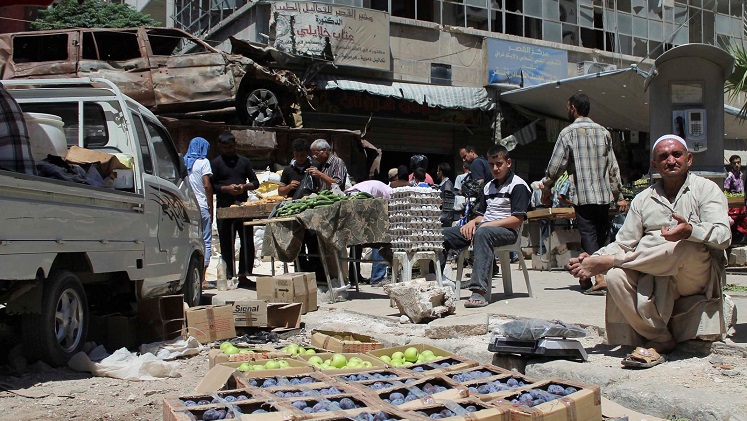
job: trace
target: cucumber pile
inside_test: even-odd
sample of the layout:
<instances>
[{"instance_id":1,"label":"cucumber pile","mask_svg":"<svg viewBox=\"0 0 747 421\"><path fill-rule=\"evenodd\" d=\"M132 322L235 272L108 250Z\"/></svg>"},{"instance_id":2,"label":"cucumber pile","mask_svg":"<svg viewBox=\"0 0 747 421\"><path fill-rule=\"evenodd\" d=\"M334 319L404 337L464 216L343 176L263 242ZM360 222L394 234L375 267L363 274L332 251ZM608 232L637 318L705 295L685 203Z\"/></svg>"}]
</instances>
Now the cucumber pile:
<instances>
[{"instance_id":1,"label":"cucumber pile","mask_svg":"<svg viewBox=\"0 0 747 421\"><path fill-rule=\"evenodd\" d=\"M313 197L307 197L296 201L279 204L279 207L274 214L275 217L281 217L294 215L302 212L306 210L331 205L342 200L350 200L367 199L374 198L369 193L360 192L347 196L336 195L330 190L325 190Z\"/></svg>"}]
</instances>

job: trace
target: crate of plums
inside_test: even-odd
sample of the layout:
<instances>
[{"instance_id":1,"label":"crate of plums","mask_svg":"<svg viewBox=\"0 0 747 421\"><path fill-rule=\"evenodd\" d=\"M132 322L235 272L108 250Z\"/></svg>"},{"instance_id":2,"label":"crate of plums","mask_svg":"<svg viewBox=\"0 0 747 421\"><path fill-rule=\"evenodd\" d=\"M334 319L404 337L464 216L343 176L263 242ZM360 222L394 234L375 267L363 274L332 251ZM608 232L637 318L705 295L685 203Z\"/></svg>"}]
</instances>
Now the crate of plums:
<instances>
[{"instance_id":1,"label":"crate of plums","mask_svg":"<svg viewBox=\"0 0 747 421\"><path fill-rule=\"evenodd\" d=\"M230 403L218 403L214 404L190 406L180 410L173 411L165 420L170 421L208 421L228 419L241 420L272 421L287 420L295 418L293 409L278 403L265 400L241 400Z\"/></svg>"},{"instance_id":2,"label":"crate of plums","mask_svg":"<svg viewBox=\"0 0 747 421\"><path fill-rule=\"evenodd\" d=\"M509 421L509 409L505 408L497 407L474 398L466 398L457 400L447 400L433 399L429 401L414 401L407 403L400 408L410 415L407 419L442 419L454 421L476 420L485 421Z\"/></svg>"},{"instance_id":3,"label":"crate of plums","mask_svg":"<svg viewBox=\"0 0 747 421\"><path fill-rule=\"evenodd\" d=\"M331 413L327 412L322 415L313 419L316 421L394 421L420 419L422 418L414 418L411 413L404 412L394 408L361 408L354 416L352 411L348 411L345 413L335 412Z\"/></svg>"},{"instance_id":4,"label":"crate of plums","mask_svg":"<svg viewBox=\"0 0 747 421\"><path fill-rule=\"evenodd\" d=\"M417 381L420 377L406 371L394 369L383 369L358 373L347 374L329 375L336 381L351 385L364 393L375 393L381 390L393 388L399 386L404 386L410 383Z\"/></svg>"},{"instance_id":5,"label":"crate of plums","mask_svg":"<svg viewBox=\"0 0 747 421\"><path fill-rule=\"evenodd\" d=\"M236 382L240 387L266 389L270 389L280 387L285 387L302 386L306 388L322 388L329 384L335 382L331 378L320 372L309 372L307 373L280 375L266 374L261 376L249 377L236 377Z\"/></svg>"},{"instance_id":6,"label":"crate of plums","mask_svg":"<svg viewBox=\"0 0 747 421\"><path fill-rule=\"evenodd\" d=\"M589 385L558 379L548 379L517 389L504 397L488 402L500 409L508 409L511 421L564 421L569 419L594 421L602 419L600 387L596 385Z\"/></svg>"},{"instance_id":7,"label":"crate of plums","mask_svg":"<svg viewBox=\"0 0 747 421\"><path fill-rule=\"evenodd\" d=\"M357 413L364 411L369 412L377 412L381 406L380 403L374 401L369 397L359 393L353 394L346 394L322 396L295 398L280 398L273 400L284 406L290 405L297 414L298 419L311 419L331 415L330 413L338 415L346 415L353 418Z\"/></svg>"},{"instance_id":8,"label":"crate of plums","mask_svg":"<svg viewBox=\"0 0 747 421\"><path fill-rule=\"evenodd\" d=\"M480 365L459 370L447 372L443 374L457 383L466 383L472 381L515 373L511 371L491 364L480 364Z\"/></svg>"},{"instance_id":9,"label":"crate of plums","mask_svg":"<svg viewBox=\"0 0 747 421\"><path fill-rule=\"evenodd\" d=\"M457 355L445 350L432 346L424 344L413 344L386 348L368 352L377 358L394 367L425 375L430 375L448 371L459 370L479 365L476 361Z\"/></svg>"},{"instance_id":10,"label":"crate of plums","mask_svg":"<svg viewBox=\"0 0 747 421\"><path fill-rule=\"evenodd\" d=\"M191 408L215 408L217 404L222 408L229 404L237 402L252 400L265 399L269 396L260 390L236 389L206 393L198 393L177 397L168 397L164 398L163 411L165 421L171 421L176 420L176 413L183 413Z\"/></svg>"},{"instance_id":11,"label":"crate of plums","mask_svg":"<svg viewBox=\"0 0 747 421\"><path fill-rule=\"evenodd\" d=\"M379 390L373 392L382 402L396 406L400 406L406 403L414 401L429 401L433 399L446 399L450 400L468 397L469 393L466 387L457 384L442 376L428 376L401 385Z\"/></svg>"},{"instance_id":12,"label":"crate of plums","mask_svg":"<svg viewBox=\"0 0 747 421\"><path fill-rule=\"evenodd\" d=\"M487 377L461 383L467 388L471 396L475 396L483 400L488 401L514 393L515 390L527 387L531 387L538 380L516 373L511 373L495 377Z\"/></svg>"},{"instance_id":13,"label":"crate of plums","mask_svg":"<svg viewBox=\"0 0 747 421\"><path fill-rule=\"evenodd\" d=\"M361 391L349 384L334 382L329 383L315 383L311 385L279 386L264 388L263 391L269 394L274 398L287 399L321 397L325 397L348 394L357 394Z\"/></svg>"}]
</instances>

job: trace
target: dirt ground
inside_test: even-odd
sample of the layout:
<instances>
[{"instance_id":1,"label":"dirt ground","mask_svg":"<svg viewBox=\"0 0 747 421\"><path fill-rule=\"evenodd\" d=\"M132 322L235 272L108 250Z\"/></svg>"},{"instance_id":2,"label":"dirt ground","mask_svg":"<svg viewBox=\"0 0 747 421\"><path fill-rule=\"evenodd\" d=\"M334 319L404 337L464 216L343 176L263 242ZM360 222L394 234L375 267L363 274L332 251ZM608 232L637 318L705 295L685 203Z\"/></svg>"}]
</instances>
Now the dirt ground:
<instances>
[{"instance_id":1,"label":"dirt ground","mask_svg":"<svg viewBox=\"0 0 747 421\"><path fill-rule=\"evenodd\" d=\"M196 356L180 360L179 377L152 381L133 382L108 378L95 377L66 368L53 369L41 363L31 365L23 372L15 372L7 366L0 368L0 420L44 420L48 419L83 420L162 420L162 402L164 397L189 394L208 370L207 349ZM589 362L578 366L578 371L596 371L600 379L607 378L603 391L621 380L610 379L609 373L623 374L625 383L661 381L692 391L692 396L707 394L715 398L722 396L733 405L747 405L747 371L746 360L740 356L716 355L695 357L689 354L675 355L667 364L641 371L623 370L619 368L621 351L601 345L601 339L593 334L581 341L590 355ZM308 328L317 327L353 328L362 333L368 333L381 338L382 342L411 343L426 342L487 363L492 361L492 354L486 351L489 335L438 341L424 339L424 325L401 325L396 320L322 308L303 317ZM490 323L494 325L502 320L491 318ZM747 410L734 407L735 411Z\"/></svg>"}]
</instances>

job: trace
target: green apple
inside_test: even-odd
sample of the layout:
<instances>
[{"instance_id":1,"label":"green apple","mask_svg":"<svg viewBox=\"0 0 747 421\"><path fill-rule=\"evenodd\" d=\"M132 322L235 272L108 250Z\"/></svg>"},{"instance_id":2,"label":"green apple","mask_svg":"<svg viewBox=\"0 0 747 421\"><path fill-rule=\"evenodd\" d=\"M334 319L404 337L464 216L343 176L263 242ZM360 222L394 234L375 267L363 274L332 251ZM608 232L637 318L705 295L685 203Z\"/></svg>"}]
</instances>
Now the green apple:
<instances>
[{"instance_id":1,"label":"green apple","mask_svg":"<svg viewBox=\"0 0 747 421\"><path fill-rule=\"evenodd\" d=\"M224 350L229 347L232 347L235 346L231 343L227 341L222 343L221 343L219 348L221 349L219 350Z\"/></svg>"},{"instance_id":2,"label":"green apple","mask_svg":"<svg viewBox=\"0 0 747 421\"><path fill-rule=\"evenodd\" d=\"M351 359L352 360L349 360L345 366L347 368L358 368L362 367L362 362L360 361L355 361Z\"/></svg>"},{"instance_id":3,"label":"green apple","mask_svg":"<svg viewBox=\"0 0 747 421\"><path fill-rule=\"evenodd\" d=\"M408 347L404 352L404 357L406 361L413 362L417 360L419 352L418 352L417 348L413 347Z\"/></svg>"},{"instance_id":4,"label":"green apple","mask_svg":"<svg viewBox=\"0 0 747 421\"><path fill-rule=\"evenodd\" d=\"M286 351L284 352L290 353L288 354L294 355L298 354L299 345L292 343L285 347Z\"/></svg>"},{"instance_id":5,"label":"green apple","mask_svg":"<svg viewBox=\"0 0 747 421\"><path fill-rule=\"evenodd\" d=\"M286 368L290 367L289 363L287 361L283 360L278 360L279 368Z\"/></svg>"},{"instance_id":6,"label":"green apple","mask_svg":"<svg viewBox=\"0 0 747 421\"><path fill-rule=\"evenodd\" d=\"M300 346L297 349L297 354L303 354L307 351L306 350L304 347Z\"/></svg>"},{"instance_id":7,"label":"green apple","mask_svg":"<svg viewBox=\"0 0 747 421\"><path fill-rule=\"evenodd\" d=\"M391 355L392 360L396 359L399 360L404 360L404 353L399 351L395 352Z\"/></svg>"},{"instance_id":8,"label":"green apple","mask_svg":"<svg viewBox=\"0 0 747 421\"><path fill-rule=\"evenodd\" d=\"M253 368L253 370L264 370L265 368L265 366L260 364L256 364L252 366Z\"/></svg>"},{"instance_id":9,"label":"green apple","mask_svg":"<svg viewBox=\"0 0 747 421\"><path fill-rule=\"evenodd\" d=\"M432 350L425 349L421 354L424 358L426 358L430 356L434 356L434 354Z\"/></svg>"},{"instance_id":10,"label":"green apple","mask_svg":"<svg viewBox=\"0 0 747 421\"><path fill-rule=\"evenodd\" d=\"M350 361L354 361L360 363L363 361L361 358L357 357L352 357L348 360Z\"/></svg>"},{"instance_id":11,"label":"green apple","mask_svg":"<svg viewBox=\"0 0 747 421\"><path fill-rule=\"evenodd\" d=\"M363 367L368 368L372 367L374 365L370 362L368 361L362 361L362 363Z\"/></svg>"},{"instance_id":12,"label":"green apple","mask_svg":"<svg viewBox=\"0 0 747 421\"><path fill-rule=\"evenodd\" d=\"M271 370L280 368L280 365L278 361L274 360L270 360L265 363L265 368Z\"/></svg>"},{"instance_id":13,"label":"green apple","mask_svg":"<svg viewBox=\"0 0 747 421\"><path fill-rule=\"evenodd\" d=\"M318 366L323 364L323 360L319 356L315 355L308 359L308 362L313 365Z\"/></svg>"},{"instance_id":14,"label":"green apple","mask_svg":"<svg viewBox=\"0 0 747 421\"><path fill-rule=\"evenodd\" d=\"M387 363L391 362L391 357L390 357L387 355L383 355L379 357L381 360Z\"/></svg>"},{"instance_id":15,"label":"green apple","mask_svg":"<svg viewBox=\"0 0 747 421\"><path fill-rule=\"evenodd\" d=\"M399 360L391 360L389 364L395 367L398 367L402 366L402 362Z\"/></svg>"},{"instance_id":16,"label":"green apple","mask_svg":"<svg viewBox=\"0 0 747 421\"><path fill-rule=\"evenodd\" d=\"M246 362L239 364L238 369L240 371L251 371L253 368L254 367L250 364Z\"/></svg>"},{"instance_id":17,"label":"green apple","mask_svg":"<svg viewBox=\"0 0 747 421\"><path fill-rule=\"evenodd\" d=\"M306 349L305 354L316 354L316 350L312 349Z\"/></svg>"},{"instance_id":18,"label":"green apple","mask_svg":"<svg viewBox=\"0 0 747 421\"><path fill-rule=\"evenodd\" d=\"M323 370L326 370L336 368L330 365L325 362L319 367Z\"/></svg>"},{"instance_id":19,"label":"green apple","mask_svg":"<svg viewBox=\"0 0 747 421\"><path fill-rule=\"evenodd\" d=\"M331 358L331 365L337 368L341 368L345 366L347 363L347 359L344 355L340 354L333 354Z\"/></svg>"},{"instance_id":20,"label":"green apple","mask_svg":"<svg viewBox=\"0 0 747 421\"><path fill-rule=\"evenodd\" d=\"M441 357L433 355L426 357L426 361L430 361L435 360L441 358Z\"/></svg>"},{"instance_id":21,"label":"green apple","mask_svg":"<svg viewBox=\"0 0 747 421\"><path fill-rule=\"evenodd\" d=\"M325 360L324 360L323 364L332 365L331 359L327 359Z\"/></svg>"},{"instance_id":22,"label":"green apple","mask_svg":"<svg viewBox=\"0 0 747 421\"><path fill-rule=\"evenodd\" d=\"M223 350L224 354L229 355L234 355L239 353L239 349L236 347L232 345L229 347L227 347Z\"/></svg>"}]
</instances>

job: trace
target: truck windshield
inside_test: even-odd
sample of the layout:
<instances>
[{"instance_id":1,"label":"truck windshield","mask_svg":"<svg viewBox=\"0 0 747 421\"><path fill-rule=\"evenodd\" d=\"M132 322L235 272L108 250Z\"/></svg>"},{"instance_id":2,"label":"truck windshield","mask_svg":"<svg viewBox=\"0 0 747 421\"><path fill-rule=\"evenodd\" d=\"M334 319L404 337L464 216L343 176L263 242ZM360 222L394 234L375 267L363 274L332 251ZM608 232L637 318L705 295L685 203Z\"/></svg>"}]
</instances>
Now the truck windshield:
<instances>
[{"instance_id":1,"label":"truck windshield","mask_svg":"<svg viewBox=\"0 0 747 421\"><path fill-rule=\"evenodd\" d=\"M89 148L93 148L105 146L109 140L106 122L106 117L104 111L99 104L87 103L83 104L83 144L79 145L79 127L78 102L68 102L48 103L24 103L20 105L24 112L44 113L58 116L62 118L64 124L63 128L66 136L68 147L75 145Z\"/></svg>"}]
</instances>

